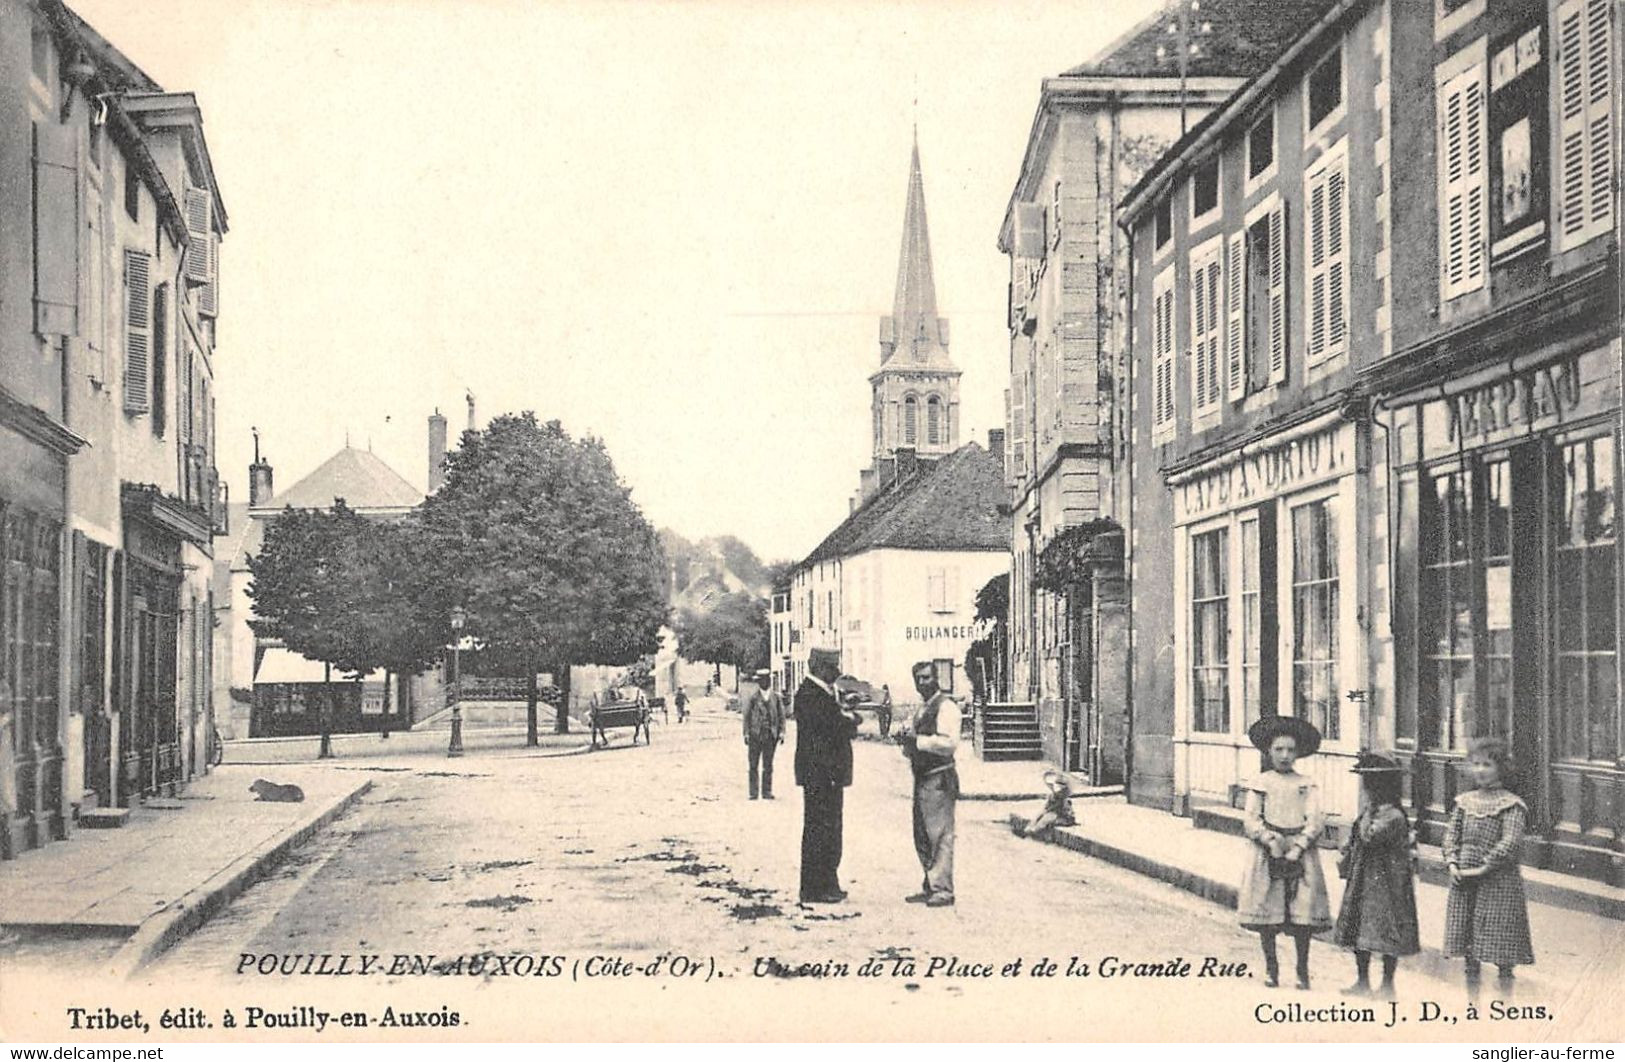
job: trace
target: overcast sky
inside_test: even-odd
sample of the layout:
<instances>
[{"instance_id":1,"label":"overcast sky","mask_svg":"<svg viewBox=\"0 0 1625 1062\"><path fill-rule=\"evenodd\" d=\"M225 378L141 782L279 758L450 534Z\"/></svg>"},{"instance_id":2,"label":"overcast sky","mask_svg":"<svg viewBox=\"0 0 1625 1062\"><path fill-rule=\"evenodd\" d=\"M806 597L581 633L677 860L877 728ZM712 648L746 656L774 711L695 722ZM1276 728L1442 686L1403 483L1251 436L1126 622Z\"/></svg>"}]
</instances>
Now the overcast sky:
<instances>
[{"instance_id":1,"label":"overcast sky","mask_svg":"<svg viewBox=\"0 0 1625 1062\"><path fill-rule=\"evenodd\" d=\"M1002 420L1006 267L995 241L1036 107L1041 79L1082 61L1155 9L1151 0L948 3L536 3L517 0L69 0L86 19L168 90L196 92L231 224L222 251L217 383L220 469L243 500L253 425L286 488L346 443L371 448L421 489L426 477L426 416L438 405L461 430L465 388L476 395L479 419L524 408L601 437L650 520L690 537L733 532L769 558L801 557L842 517L868 452L868 375L878 365L877 317L891 308L905 198L911 121L918 124L938 296L962 376L963 439L981 439Z\"/></svg>"}]
</instances>

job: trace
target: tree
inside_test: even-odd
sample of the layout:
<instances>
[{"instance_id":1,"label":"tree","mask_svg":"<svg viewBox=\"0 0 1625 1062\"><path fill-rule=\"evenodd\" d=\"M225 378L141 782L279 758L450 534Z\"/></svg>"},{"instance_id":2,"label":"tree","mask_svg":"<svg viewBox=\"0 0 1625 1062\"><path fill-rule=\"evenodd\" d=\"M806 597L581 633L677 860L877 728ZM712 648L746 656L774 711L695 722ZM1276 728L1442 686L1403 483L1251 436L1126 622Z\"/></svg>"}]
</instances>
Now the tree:
<instances>
[{"instance_id":1,"label":"tree","mask_svg":"<svg viewBox=\"0 0 1625 1062\"><path fill-rule=\"evenodd\" d=\"M678 651L686 659L710 662L717 667L717 680L720 684L720 666L727 663L742 672L766 665L768 653L768 622L765 602L748 592L741 591L725 595L709 612L684 611L677 619Z\"/></svg>"},{"instance_id":2,"label":"tree","mask_svg":"<svg viewBox=\"0 0 1625 1062\"><path fill-rule=\"evenodd\" d=\"M432 567L428 562L428 541L416 514L399 521L369 521L361 536L362 586L355 619L360 628L361 655L372 669L381 667L385 672L385 697L387 702L392 675L398 680L419 672L442 657L452 636L449 626L449 612L439 608L434 586L429 580Z\"/></svg>"},{"instance_id":3,"label":"tree","mask_svg":"<svg viewBox=\"0 0 1625 1062\"><path fill-rule=\"evenodd\" d=\"M666 564L657 536L619 479L604 445L595 438L571 439L557 420L539 424L532 412L496 417L483 432L465 432L460 447L447 456L445 483L422 506L425 554L442 612L458 604L468 612L467 632L510 666L522 667L527 678L527 744L537 745L537 672L545 668L557 676L564 700L555 716L558 733L568 732L569 668L575 664L627 665L658 649L658 633L667 615Z\"/></svg>"}]
</instances>

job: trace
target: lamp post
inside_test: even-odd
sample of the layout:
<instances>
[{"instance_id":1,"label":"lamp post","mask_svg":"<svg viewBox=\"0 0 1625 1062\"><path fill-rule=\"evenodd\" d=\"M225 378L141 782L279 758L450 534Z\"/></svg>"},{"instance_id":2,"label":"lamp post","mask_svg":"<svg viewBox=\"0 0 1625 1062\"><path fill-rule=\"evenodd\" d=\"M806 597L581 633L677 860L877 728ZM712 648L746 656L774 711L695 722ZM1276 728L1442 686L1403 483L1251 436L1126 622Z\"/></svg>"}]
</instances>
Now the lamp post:
<instances>
[{"instance_id":1,"label":"lamp post","mask_svg":"<svg viewBox=\"0 0 1625 1062\"><path fill-rule=\"evenodd\" d=\"M459 757L463 755L462 728L460 705L461 694L460 647L467 616L466 611L460 606L453 609L450 618L453 635L453 699L449 745L447 753L448 757Z\"/></svg>"}]
</instances>

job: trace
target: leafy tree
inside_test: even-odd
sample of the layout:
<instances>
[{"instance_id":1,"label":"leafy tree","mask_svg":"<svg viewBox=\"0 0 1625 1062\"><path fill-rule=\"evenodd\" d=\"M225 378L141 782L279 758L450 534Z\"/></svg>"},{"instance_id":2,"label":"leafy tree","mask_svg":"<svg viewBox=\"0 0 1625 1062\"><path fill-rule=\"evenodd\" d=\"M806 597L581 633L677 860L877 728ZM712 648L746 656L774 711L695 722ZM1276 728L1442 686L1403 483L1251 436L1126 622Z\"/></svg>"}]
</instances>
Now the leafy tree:
<instances>
[{"instance_id":1,"label":"leafy tree","mask_svg":"<svg viewBox=\"0 0 1625 1062\"><path fill-rule=\"evenodd\" d=\"M438 607L446 614L456 604L468 611L468 633L527 676L527 744L537 744L537 672L551 670L562 687L563 705L556 714L557 732L567 732L569 668L575 664L627 665L658 649L658 633L667 616L666 567L657 534L631 499L600 440L571 438L557 421L539 423L532 412L496 417L483 432L465 432L460 448L447 455L445 484L424 503L421 516L426 550L423 563L432 569Z\"/></svg>"},{"instance_id":2,"label":"leafy tree","mask_svg":"<svg viewBox=\"0 0 1625 1062\"><path fill-rule=\"evenodd\" d=\"M742 672L764 666L767 662L769 629L765 601L748 592L740 591L725 596L708 612L685 611L677 618L678 652L687 659L711 662L716 666L716 678L720 685L720 666L727 663Z\"/></svg>"},{"instance_id":3,"label":"leafy tree","mask_svg":"<svg viewBox=\"0 0 1625 1062\"><path fill-rule=\"evenodd\" d=\"M386 701L391 679L416 674L441 658L452 636L449 626L449 612L439 608L434 586L429 581L428 540L416 515L397 521L369 521L360 538L363 590L355 618L360 627L364 654L370 669L384 669Z\"/></svg>"}]
</instances>

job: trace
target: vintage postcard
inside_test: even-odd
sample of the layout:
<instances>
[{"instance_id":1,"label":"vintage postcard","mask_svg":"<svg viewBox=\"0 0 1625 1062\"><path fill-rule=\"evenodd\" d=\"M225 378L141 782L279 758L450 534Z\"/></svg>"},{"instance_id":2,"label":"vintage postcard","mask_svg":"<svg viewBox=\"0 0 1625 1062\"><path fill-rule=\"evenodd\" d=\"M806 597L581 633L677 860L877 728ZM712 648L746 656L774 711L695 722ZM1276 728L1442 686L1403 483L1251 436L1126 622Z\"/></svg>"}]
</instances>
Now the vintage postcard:
<instances>
[{"instance_id":1,"label":"vintage postcard","mask_svg":"<svg viewBox=\"0 0 1625 1062\"><path fill-rule=\"evenodd\" d=\"M42 1044L963 1040L1576 1045L1625 1039L1625 623L1622 619L1621 0L589 1L443 0L0 0L0 1038Z\"/></svg>"}]
</instances>

